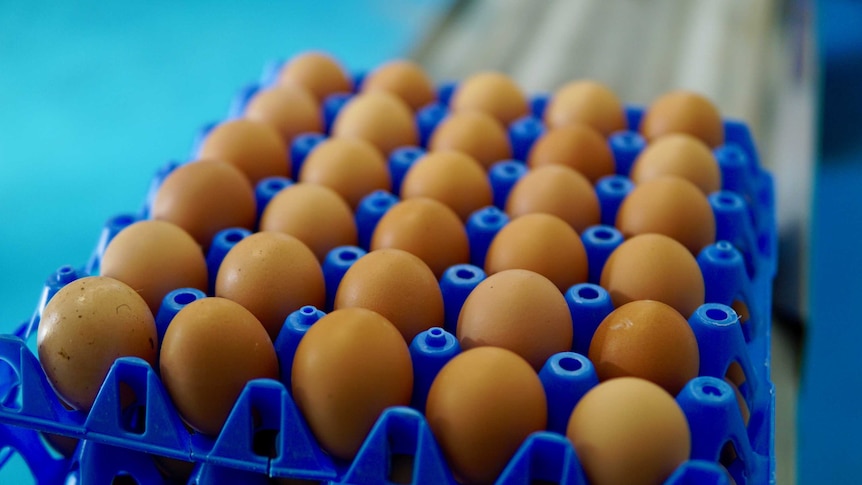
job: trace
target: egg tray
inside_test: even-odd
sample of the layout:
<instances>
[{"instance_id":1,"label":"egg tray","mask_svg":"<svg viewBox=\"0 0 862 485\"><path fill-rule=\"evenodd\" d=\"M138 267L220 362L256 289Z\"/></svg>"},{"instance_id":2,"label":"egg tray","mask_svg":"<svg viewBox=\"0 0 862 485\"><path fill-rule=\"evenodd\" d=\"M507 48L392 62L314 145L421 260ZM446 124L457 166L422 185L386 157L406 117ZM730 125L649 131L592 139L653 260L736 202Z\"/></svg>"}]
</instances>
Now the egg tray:
<instances>
[{"instance_id":1,"label":"egg tray","mask_svg":"<svg viewBox=\"0 0 862 485\"><path fill-rule=\"evenodd\" d=\"M544 129L541 119L548 96L539 94L531 100L532 114L508 126L514 158L497 164L489 171L496 205L473 213L467 224L472 262L447 269L440 283L445 303L446 326L421 333L410 346L415 386L412 407L390 407L379 418L353 462L336 462L320 449L290 395L288 383L265 379L249 382L238 399L220 435L214 439L187 431L154 369L138 358L119 358L112 367L90 412L68 411L57 399L34 353L26 345L48 300L64 285L80 277L98 273L99 261L110 239L129 224L146 217L160 183L179 163L171 162L156 172L141 211L109 219L90 259L82 268L62 267L47 279L33 317L0 340L0 468L15 451L20 454L39 483L59 483L75 477L79 483L110 483L115 475L131 475L139 484L166 483L153 458L157 455L196 463L190 483L269 483L271 477L290 477L328 483L392 483L394 464L412 463L412 483L456 483L421 411L426 393L438 369L460 350L452 330L465 297L485 276L481 268L490 240L509 220L501 209L509 190L526 171L524 158ZM728 471L737 484L774 483L774 387L770 381L770 323L771 285L776 269L776 231L772 177L760 167L751 134L744 123L727 119L725 126L726 143L714 151L722 173L723 188L708 198L716 218L717 240L696 257L704 276L707 302L689 319L701 353L700 377L692 380L677 397L692 430L692 455L665 484L729 484ZM587 483L573 447L562 433L574 403L595 383L595 369L586 357L589 342L577 341L577 334L591 334L613 307L607 292L597 284L602 265L624 238L612 225L619 204L633 186L626 175L645 142L636 130L644 109L626 107L629 129L609 137L618 172L596 183L603 223L581 233L590 263L589 282L573 286L565 295L576 326L574 352L553 355L539 374L549 400L549 429L529 436L496 482L502 485L538 481L575 485ZM365 253L375 224L398 199L393 193L375 192L364 199L355 212L361 247L335 248L323 263L330 308L333 290L351 264ZM447 113L448 98L457 86L452 82L439 87L438 100L415 114L422 140L421 147L404 147L391 153L388 161L395 194L406 171L422 154L429 135ZM324 311L306 306L290 316L275 343L284 376L303 333ZM160 337L176 311L206 294L198 290L180 289L168 294L156 318ZM206 258L212 276L229 249L251 232L244 229L226 229L216 236ZM745 427L733 389L723 380L732 362L740 364L747 378L740 388L752 415ZM279 63L266 69L261 81L241 90L230 107L229 118L238 115L254 92L271 83ZM295 177L306 155L326 135L308 134L297 137L290 149ZM259 209L292 180L284 177L262 180L255 190ZM72 457L62 458L45 442L46 433L80 439ZM351 95L335 94L322 104L326 130ZM135 405L120 410L119 385L130 387L138 398ZM730 305L740 299L747 304L751 319L743 325ZM203 127L201 137L213 126Z\"/></svg>"}]
</instances>

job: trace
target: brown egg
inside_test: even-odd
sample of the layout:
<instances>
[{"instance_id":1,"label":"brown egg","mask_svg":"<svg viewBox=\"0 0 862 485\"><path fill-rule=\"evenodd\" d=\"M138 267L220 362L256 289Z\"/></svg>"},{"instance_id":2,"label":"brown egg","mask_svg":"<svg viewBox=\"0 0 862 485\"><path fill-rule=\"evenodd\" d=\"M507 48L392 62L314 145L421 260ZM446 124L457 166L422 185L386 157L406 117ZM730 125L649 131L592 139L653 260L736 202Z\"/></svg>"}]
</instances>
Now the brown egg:
<instances>
[{"instance_id":1,"label":"brown egg","mask_svg":"<svg viewBox=\"0 0 862 485\"><path fill-rule=\"evenodd\" d=\"M640 234L655 233L667 235L680 242L695 255L706 246L715 242L716 231L714 214L707 198L696 186L687 180L671 176L665 176L639 184L628 194L619 207L615 224L625 237L631 237Z\"/></svg>"},{"instance_id":2,"label":"brown egg","mask_svg":"<svg viewBox=\"0 0 862 485\"><path fill-rule=\"evenodd\" d=\"M529 104L527 98L521 89L511 78L504 74L496 72L482 72L469 77L459 85L454 93L450 102L450 107L453 112L474 111L479 111L487 113L506 125L520 118L529 114Z\"/></svg>"},{"instance_id":3,"label":"brown egg","mask_svg":"<svg viewBox=\"0 0 862 485\"><path fill-rule=\"evenodd\" d=\"M312 325L299 344L293 361L292 374L293 397L322 448L334 456L344 460L352 460L375 422L387 407L409 404L413 385L413 370L408 347L395 327L380 314L363 308L351 308L333 311Z\"/></svg>"},{"instance_id":4,"label":"brown egg","mask_svg":"<svg viewBox=\"0 0 862 485\"><path fill-rule=\"evenodd\" d=\"M352 91L352 84L350 79L338 62L327 54L316 52L307 52L294 57L283 66L279 75L278 83L285 85L299 85L310 91L320 103L332 94Z\"/></svg>"},{"instance_id":5,"label":"brown egg","mask_svg":"<svg viewBox=\"0 0 862 485\"><path fill-rule=\"evenodd\" d=\"M549 130L537 140L529 152L528 163L531 169L553 164L569 166L584 175L593 184L602 177L615 174L615 164L612 152L604 137L597 131L586 125L570 125Z\"/></svg>"},{"instance_id":6,"label":"brown egg","mask_svg":"<svg viewBox=\"0 0 862 485\"><path fill-rule=\"evenodd\" d=\"M173 223L186 231L204 248L208 248L217 232L227 228L234 227L253 228L256 220L256 205L254 189L243 173L231 164L215 160L202 160L183 165L176 169L164 180L155 197L152 208L152 218Z\"/></svg>"},{"instance_id":7,"label":"brown egg","mask_svg":"<svg viewBox=\"0 0 862 485\"><path fill-rule=\"evenodd\" d=\"M578 234L564 220L549 214L535 213L522 216L510 222L499 231L489 247L485 262L485 270L488 275L510 269L524 269L536 272L546 277L556 285L560 292L564 292L574 284L586 282L588 277L588 265L586 251Z\"/></svg>"},{"instance_id":8,"label":"brown egg","mask_svg":"<svg viewBox=\"0 0 862 485\"><path fill-rule=\"evenodd\" d=\"M100 274L122 281L134 289L147 303L152 312L156 315L166 294L178 288L195 288L206 292L208 285L208 272L205 258L200 246L191 236L178 226L167 222L151 220L134 223L127 227L115 236L106 249L101 261Z\"/></svg>"},{"instance_id":9,"label":"brown egg","mask_svg":"<svg viewBox=\"0 0 862 485\"><path fill-rule=\"evenodd\" d=\"M712 149L724 143L724 130L720 112L712 102L700 94L682 90L668 92L661 96L650 105L641 121L640 132L650 142L658 137L672 133L685 133L700 139Z\"/></svg>"},{"instance_id":10,"label":"brown egg","mask_svg":"<svg viewBox=\"0 0 862 485\"><path fill-rule=\"evenodd\" d=\"M220 123L207 134L198 151L198 158L222 160L231 163L242 171L254 186L262 179L273 176L289 176L291 165L288 148L279 132L267 124L245 119L238 119Z\"/></svg>"},{"instance_id":11,"label":"brown egg","mask_svg":"<svg viewBox=\"0 0 862 485\"><path fill-rule=\"evenodd\" d=\"M350 206L333 190L321 185L306 183L298 183L281 190L268 204L261 217L260 226L261 231L277 231L296 237L310 248L320 261L324 260L329 251L339 246L356 245L357 237L357 230Z\"/></svg>"},{"instance_id":12,"label":"brown egg","mask_svg":"<svg viewBox=\"0 0 862 485\"><path fill-rule=\"evenodd\" d=\"M248 119L268 124L278 131L288 146L297 135L305 133L323 131L323 122L320 107L314 95L305 88L297 85L276 85L255 94L246 106L244 116Z\"/></svg>"},{"instance_id":13,"label":"brown egg","mask_svg":"<svg viewBox=\"0 0 862 485\"><path fill-rule=\"evenodd\" d=\"M463 152L477 160L487 170L496 162L512 158L511 146L505 127L498 121L486 113L472 111L449 114L435 129L431 136L429 143L429 151L440 151L451 150Z\"/></svg>"},{"instance_id":14,"label":"brown egg","mask_svg":"<svg viewBox=\"0 0 862 485\"><path fill-rule=\"evenodd\" d=\"M355 138L330 138L317 145L308 155L303 164L299 176L299 181L328 187L343 197L354 210L362 198L376 190L391 190L390 176L385 159L376 147L363 139Z\"/></svg>"},{"instance_id":15,"label":"brown egg","mask_svg":"<svg viewBox=\"0 0 862 485\"><path fill-rule=\"evenodd\" d=\"M388 248L402 249L415 255L425 262L438 279L449 266L469 262L470 255L468 239L464 225L455 212L444 204L430 198L414 198L397 203L380 219L373 233L370 246L372 250Z\"/></svg>"},{"instance_id":16,"label":"brown egg","mask_svg":"<svg viewBox=\"0 0 862 485\"><path fill-rule=\"evenodd\" d=\"M417 334L434 326L442 326L444 319L444 306L441 292L434 274L422 260L410 253L397 249L380 249L369 253L357 260L344 275L336 293L334 301L334 309L357 307L369 309L382 315L398 328L404 338L405 342L409 344Z\"/></svg>"},{"instance_id":17,"label":"brown egg","mask_svg":"<svg viewBox=\"0 0 862 485\"><path fill-rule=\"evenodd\" d=\"M235 245L228 253L219 268L215 286L215 296L227 298L241 304L253 314L266 329L271 339L275 341L288 315L306 305L322 308L325 302L325 286L321 267L313 252L297 238L278 232L258 232L247 237Z\"/></svg>"},{"instance_id":18,"label":"brown egg","mask_svg":"<svg viewBox=\"0 0 862 485\"><path fill-rule=\"evenodd\" d=\"M468 155L453 151L440 151L428 153L417 161L406 174L401 189L401 198L406 199L418 197L427 197L442 202L455 211L462 220L466 221L473 212L493 203L492 190L484 168L474 159Z\"/></svg>"},{"instance_id":19,"label":"brown egg","mask_svg":"<svg viewBox=\"0 0 862 485\"><path fill-rule=\"evenodd\" d=\"M210 436L218 435L243 388L251 380L261 378L278 379L278 362L273 344L264 328L254 315L238 303L224 298L212 297L194 301L179 311L170 323L165 334L160 354L161 378L182 419L195 430Z\"/></svg>"},{"instance_id":20,"label":"brown egg","mask_svg":"<svg viewBox=\"0 0 862 485\"><path fill-rule=\"evenodd\" d=\"M332 137L360 138L367 140L378 148L384 155L388 155L391 151L400 147L418 144L418 133L411 108L399 98L384 91L375 91L360 94L351 99L342 109L337 116L332 127Z\"/></svg>"},{"instance_id":21,"label":"brown egg","mask_svg":"<svg viewBox=\"0 0 862 485\"><path fill-rule=\"evenodd\" d=\"M629 376L642 378L657 384L674 396L692 379L698 376L700 360L697 341L686 319L668 304L652 300L636 300L621 306L609 314L598 327L591 341L588 356L595 366L599 380L604 381L619 377Z\"/></svg>"},{"instance_id":22,"label":"brown egg","mask_svg":"<svg viewBox=\"0 0 862 485\"><path fill-rule=\"evenodd\" d=\"M660 387L648 381L632 377L623 377L601 383L588 392L576 405L568 423L567 436L574 446L580 461L591 485L651 485L663 483L677 467L689 458L691 447L691 435L685 415L672 396Z\"/></svg>"},{"instance_id":23,"label":"brown egg","mask_svg":"<svg viewBox=\"0 0 862 485\"><path fill-rule=\"evenodd\" d=\"M412 61L406 60L395 60L382 65L376 69L364 79L361 92L371 92L379 90L386 91L402 99L414 111L436 100L436 91L432 80L420 65Z\"/></svg>"},{"instance_id":24,"label":"brown egg","mask_svg":"<svg viewBox=\"0 0 862 485\"><path fill-rule=\"evenodd\" d=\"M740 409L740 415L742 419L745 426L749 426L748 425L750 418L750 410L747 403L744 397L735 383L729 378L725 376L724 380L734 391L739 409Z\"/></svg>"},{"instance_id":25,"label":"brown egg","mask_svg":"<svg viewBox=\"0 0 862 485\"><path fill-rule=\"evenodd\" d=\"M595 191L587 178L577 171L562 165L548 165L531 170L515 184L507 199L506 212L513 218L532 213L545 213L557 216L566 222L579 233L590 227L600 223L601 219L599 202Z\"/></svg>"},{"instance_id":26,"label":"brown egg","mask_svg":"<svg viewBox=\"0 0 862 485\"><path fill-rule=\"evenodd\" d=\"M693 183L706 195L721 189L721 173L717 161L709 148L702 141L687 134L678 133L663 136L650 143L635 160L630 176L633 182L637 184L649 181L659 177L670 175L685 179Z\"/></svg>"},{"instance_id":27,"label":"brown egg","mask_svg":"<svg viewBox=\"0 0 862 485\"><path fill-rule=\"evenodd\" d=\"M634 300L658 300L671 306L686 318L690 317L699 306L704 303L705 291L703 276L695 258L683 245L669 237L658 234L644 234L633 237L621 244L610 256L606 262L600 278L601 286L608 290L615 307L619 307Z\"/></svg>"},{"instance_id":28,"label":"brown egg","mask_svg":"<svg viewBox=\"0 0 862 485\"><path fill-rule=\"evenodd\" d=\"M133 288L112 278L95 276L78 279L64 286L48 301L38 327L37 343L39 359L49 381L60 398L74 409L89 411L111 366L117 358L129 356L144 359L151 365L155 365L158 337L153 315L146 303Z\"/></svg>"},{"instance_id":29,"label":"brown egg","mask_svg":"<svg viewBox=\"0 0 862 485\"><path fill-rule=\"evenodd\" d=\"M552 354L571 350L573 335L572 319L563 294L550 280L535 272L519 269L511 269L491 275L477 286L465 300L458 319L457 336L463 349L485 346L501 347L513 351L528 361L538 371Z\"/></svg>"},{"instance_id":30,"label":"brown egg","mask_svg":"<svg viewBox=\"0 0 862 485\"><path fill-rule=\"evenodd\" d=\"M466 351L455 357L443 367L433 382L428 395L426 410L427 420L456 478L463 483L491 484L503 470L518 448L531 433L543 430L547 424L547 403L543 387L536 373L524 359L507 350L494 347L482 347Z\"/></svg>"},{"instance_id":31,"label":"brown egg","mask_svg":"<svg viewBox=\"0 0 862 485\"><path fill-rule=\"evenodd\" d=\"M606 137L615 132L626 129L627 123L624 109L622 103L613 91L603 84L588 80L570 82L556 91L546 107L544 114L544 120L546 125L551 128L556 128L569 125L580 124L587 124Z\"/></svg>"}]
</instances>

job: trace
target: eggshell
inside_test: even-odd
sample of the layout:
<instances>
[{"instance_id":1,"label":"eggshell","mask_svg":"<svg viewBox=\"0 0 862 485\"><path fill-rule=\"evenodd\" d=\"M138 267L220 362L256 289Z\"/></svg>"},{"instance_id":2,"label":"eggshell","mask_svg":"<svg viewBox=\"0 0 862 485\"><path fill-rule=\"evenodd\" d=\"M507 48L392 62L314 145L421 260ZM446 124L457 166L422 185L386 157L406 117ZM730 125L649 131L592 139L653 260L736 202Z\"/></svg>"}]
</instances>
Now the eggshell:
<instances>
[{"instance_id":1,"label":"eggshell","mask_svg":"<svg viewBox=\"0 0 862 485\"><path fill-rule=\"evenodd\" d=\"M239 303L251 312L266 329L271 339L275 341L288 315L306 305L312 305L322 309L325 302L325 285L321 267L313 252L297 238L277 232L258 232L245 238L230 249L219 268L215 286L215 294Z\"/></svg>"},{"instance_id":2,"label":"eggshell","mask_svg":"<svg viewBox=\"0 0 862 485\"><path fill-rule=\"evenodd\" d=\"M589 481L590 485L651 485L663 483L679 465L689 458L691 447L691 437L686 417L672 396L660 387L648 381L632 377L623 377L601 383L586 394L575 407L568 424L567 436L572 442Z\"/></svg>"},{"instance_id":3,"label":"eggshell","mask_svg":"<svg viewBox=\"0 0 862 485\"><path fill-rule=\"evenodd\" d=\"M572 318L562 293L552 282L540 274L520 269L512 269L493 274L479 284L467 297L460 312L457 327L457 336L463 349L485 346L501 347L513 351L525 359L536 369L540 369L551 355L571 349L573 335Z\"/></svg>"},{"instance_id":4,"label":"eggshell","mask_svg":"<svg viewBox=\"0 0 862 485\"><path fill-rule=\"evenodd\" d=\"M690 380L698 376L699 366L699 353L697 341L686 319L669 305L653 300L638 300L622 305L607 316L598 327L591 341L588 356L595 366L598 377L602 381L625 376L639 377L659 385L672 395L676 396Z\"/></svg>"},{"instance_id":5,"label":"eggshell","mask_svg":"<svg viewBox=\"0 0 862 485\"><path fill-rule=\"evenodd\" d=\"M395 204L379 221L373 233L370 246L372 250L388 248L402 249L417 256L428 265L438 279L449 266L469 262L470 252L466 229L456 213L444 204L430 198L413 198Z\"/></svg>"},{"instance_id":6,"label":"eggshell","mask_svg":"<svg viewBox=\"0 0 862 485\"><path fill-rule=\"evenodd\" d=\"M658 300L671 306L686 318L690 317L697 308L704 303L705 291L703 276L695 258L684 246L670 237L659 234L644 234L633 237L622 244L612 253L606 262L600 278L601 286L608 290L615 307L619 307L634 300Z\"/></svg>"},{"instance_id":7,"label":"eggshell","mask_svg":"<svg viewBox=\"0 0 862 485\"><path fill-rule=\"evenodd\" d=\"M152 218L173 223L186 231L204 248L209 247L215 235L221 230L232 227L254 228L256 216L256 203L253 187L243 173L231 164L215 160L201 160L178 167L164 180L157 193L151 209Z\"/></svg>"},{"instance_id":8,"label":"eggshell","mask_svg":"<svg viewBox=\"0 0 862 485\"><path fill-rule=\"evenodd\" d=\"M100 274L122 281L134 289L146 302L153 314L157 313L166 294L178 288L195 288L205 292L208 287L208 272L205 258L202 249L194 239L180 227L164 221L149 220L135 223L125 228L113 238L105 250L100 265Z\"/></svg>"},{"instance_id":9,"label":"eggshell","mask_svg":"<svg viewBox=\"0 0 862 485\"><path fill-rule=\"evenodd\" d=\"M510 269L524 269L536 272L546 277L563 292L573 285L588 281L588 264L586 252L580 237L564 220L549 214L535 213L522 216L510 222L500 230L493 240L488 250L485 262L485 271L489 275Z\"/></svg>"},{"instance_id":10,"label":"eggshell","mask_svg":"<svg viewBox=\"0 0 862 485\"><path fill-rule=\"evenodd\" d=\"M408 347L395 327L385 318L379 314L363 308L351 308L333 311L315 323L301 340L294 358L292 370L292 385L293 397L321 446L332 455L343 460L352 460L376 420L387 407L409 404L413 385L413 370Z\"/></svg>"},{"instance_id":11,"label":"eggshell","mask_svg":"<svg viewBox=\"0 0 862 485\"><path fill-rule=\"evenodd\" d=\"M714 213L706 196L692 183L682 178L671 176L664 176L637 185L624 199L617 212L616 226L625 237L649 233L663 234L677 240L695 255L706 246L715 242L716 230Z\"/></svg>"},{"instance_id":12,"label":"eggshell","mask_svg":"<svg viewBox=\"0 0 862 485\"><path fill-rule=\"evenodd\" d=\"M357 237L357 230L350 206L334 191L321 185L306 183L298 183L281 190L269 203L261 216L260 227L261 231L277 231L296 237L311 249L320 262L324 260L329 251L339 246L348 245L356 245Z\"/></svg>"},{"instance_id":13,"label":"eggshell","mask_svg":"<svg viewBox=\"0 0 862 485\"><path fill-rule=\"evenodd\" d=\"M529 114L529 104L527 98L519 86L507 75L497 72L482 72L466 78L456 89L450 102L450 107L453 112L472 111L479 111L487 113L506 125L520 118Z\"/></svg>"},{"instance_id":14,"label":"eggshell","mask_svg":"<svg viewBox=\"0 0 862 485\"><path fill-rule=\"evenodd\" d=\"M506 204L506 212L513 218L532 213L545 213L557 216L566 222L577 232L581 232L593 225L600 224L601 218L599 201L595 191L587 178L575 170L563 165L548 165L531 170L515 184L508 196Z\"/></svg>"},{"instance_id":15,"label":"eggshell","mask_svg":"<svg viewBox=\"0 0 862 485\"><path fill-rule=\"evenodd\" d=\"M37 344L39 359L49 381L62 400L74 409L89 411L110 368L116 359L122 357L139 357L154 366L156 358L158 337L153 315L146 303L132 287L112 278L96 276L78 279L61 288L48 302L42 314L38 329Z\"/></svg>"},{"instance_id":16,"label":"eggshell","mask_svg":"<svg viewBox=\"0 0 862 485\"><path fill-rule=\"evenodd\" d=\"M275 176L289 177L291 165L287 146L279 132L274 128L267 124L245 119L237 119L220 123L206 135L198 151L198 158L222 160L232 164L241 170L254 186L264 178Z\"/></svg>"},{"instance_id":17,"label":"eggshell","mask_svg":"<svg viewBox=\"0 0 862 485\"><path fill-rule=\"evenodd\" d=\"M354 210L363 197L377 190L391 190L390 176L384 157L376 147L363 139L355 138L330 138L317 145L306 157L299 175L299 181L326 186L341 195Z\"/></svg>"},{"instance_id":18,"label":"eggshell","mask_svg":"<svg viewBox=\"0 0 862 485\"><path fill-rule=\"evenodd\" d=\"M307 52L294 57L282 67L277 82L284 85L296 85L301 86L308 90L321 102L327 97L332 94L351 91L352 83L345 71L335 59L326 54L318 52Z\"/></svg>"},{"instance_id":19,"label":"eggshell","mask_svg":"<svg viewBox=\"0 0 862 485\"><path fill-rule=\"evenodd\" d=\"M453 151L440 151L426 154L415 163L406 174L401 187L401 198L406 199L418 197L427 197L443 203L456 212L462 221L466 221L474 211L493 204L493 198L491 186L484 168L474 159L468 155Z\"/></svg>"},{"instance_id":20,"label":"eggshell","mask_svg":"<svg viewBox=\"0 0 862 485\"><path fill-rule=\"evenodd\" d=\"M389 320L401 333L406 343L410 343L417 334L435 326L442 326L444 318L444 307L442 295L436 278L431 270L422 260L410 253L397 249L381 249L370 252L356 261L344 275L336 293L334 301L334 309L360 307L375 311Z\"/></svg>"},{"instance_id":21,"label":"eggshell","mask_svg":"<svg viewBox=\"0 0 862 485\"><path fill-rule=\"evenodd\" d=\"M532 433L543 430L547 423L547 403L543 387L536 373L525 360L509 350L492 347L482 347L463 352L444 366L433 382L428 395L426 410L427 420L456 478L465 483L491 483L497 478L523 441Z\"/></svg>"},{"instance_id":22,"label":"eggshell","mask_svg":"<svg viewBox=\"0 0 862 485\"><path fill-rule=\"evenodd\" d=\"M537 140L529 152L528 163L531 169L554 164L567 166L576 170L585 176L593 185L602 177L616 173L613 155L604 137L597 131L586 125L569 125L549 130Z\"/></svg>"},{"instance_id":23,"label":"eggshell","mask_svg":"<svg viewBox=\"0 0 862 485\"><path fill-rule=\"evenodd\" d=\"M638 156L635 161L630 174L631 180L637 184L649 181L663 176L672 175L685 179L693 183L706 195L721 189L721 173L717 161L707 145L698 139L686 134L677 133L663 136L658 138L647 146Z\"/></svg>"},{"instance_id":24,"label":"eggshell","mask_svg":"<svg viewBox=\"0 0 862 485\"><path fill-rule=\"evenodd\" d=\"M650 141L667 134L674 133L685 133L700 139L712 149L724 143L724 130L720 112L712 102L700 94L683 90L669 92L661 96L650 105L641 121L640 130L641 134Z\"/></svg>"},{"instance_id":25,"label":"eggshell","mask_svg":"<svg viewBox=\"0 0 862 485\"><path fill-rule=\"evenodd\" d=\"M589 80L582 80L568 83L556 91L550 100L544 112L544 120L547 126L551 128L577 124L584 124L588 125L606 137L614 132L626 129L627 123L623 106L620 100L612 90L603 84Z\"/></svg>"},{"instance_id":26,"label":"eggshell","mask_svg":"<svg viewBox=\"0 0 862 485\"><path fill-rule=\"evenodd\" d=\"M511 146L506 129L499 121L486 113L475 111L465 111L448 115L435 129L431 136L428 146L430 151L439 151L450 150L462 152L474 158L487 170L496 162L508 159L512 157Z\"/></svg>"},{"instance_id":27,"label":"eggshell","mask_svg":"<svg viewBox=\"0 0 862 485\"><path fill-rule=\"evenodd\" d=\"M361 92L370 92L379 90L386 91L399 97L414 111L436 100L436 94L433 82L421 66L410 60L396 60L381 65L366 77L361 88Z\"/></svg>"},{"instance_id":28,"label":"eggshell","mask_svg":"<svg viewBox=\"0 0 862 485\"><path fill-rule=\"evenodd\" d=\"M258 92L249 100L244 112L245 118L270 125L280 133L284 141L288 146L297 135L305 133L323 131L323 121L319 104L313 94L304 87L296 85L276 85Z\"/></svg>"},{"instance_id":29,"label":"eggshell","mask_svg":"<svg viewBox=\"0 0 862 485\"><path fill-rule=\"evenodd\" d=\"M278 362L273 345L265 329L253 314L239 304L225 298L211 297L192 302L179 311L170 323L165 334L160 354L161 378L180 415L189 426L206 435L215 436L219 434L237 398L248 381L260 378L278 379Z\"/></svg>"},{"instance_id":30,"label":"eggshell","mask_svg":"<svg viewBox=\"0 0 862 485\"><path fill-rule=\"evenodd\" d=\"M359 94L353 98L344 106L335 119L332 129L332 137L362 138L376 146L383 154L387 155L393 150L400 147L416 145L418 141L418 132L410 107L399 98L384 91L373 91Z\"/></svg>"}]
</instances>

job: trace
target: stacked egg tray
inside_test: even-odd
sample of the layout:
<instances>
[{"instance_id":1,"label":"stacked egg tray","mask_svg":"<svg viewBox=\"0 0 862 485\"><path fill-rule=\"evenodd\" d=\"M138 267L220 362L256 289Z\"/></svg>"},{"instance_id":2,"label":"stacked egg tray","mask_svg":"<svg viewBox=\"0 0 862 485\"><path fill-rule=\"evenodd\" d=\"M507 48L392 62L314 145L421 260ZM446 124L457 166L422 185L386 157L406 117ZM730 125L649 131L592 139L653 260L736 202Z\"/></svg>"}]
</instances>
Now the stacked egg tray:
<instances>
[{"instance_id":1,"label":"stacked egg tray","mask_svg":"<svg viewBox=\"0 0 862 485\"><path fill-rule=\"evenodd\" d=\"M324 483L380 484L397 480L390 475L393 462L412 463L412 483L456 483L420 409L436 372L459 351L456 338L441 327L424 331L409 346L414 366L414 407L390 407L380 416L352 463L335 460L320 449L284 383L263 378L246 384L220 434L213 438L190 432L183 423L156 373L144 360L120 357L113 365L90 412L68 410L56 396L28 342L49 299L67 283L98 272L100 258L112 237L136 220L146 219L158 186L179 163L169 163L155 174L141 212L115 216L106 223L90 261L81 267L63 266L47 279L34 316L11 335L0 336L0 460L5 464L14 451L21 455L38 483L111 483L115 476L128 475L141 484L167 483L152 459L157 455L195 463L190 483L267 483L280 476ZM771 284L776 268L776 237L772 177L761 168L749 128L739 121L725 120L725 143L714 150L722 175L722 190L708 196L716 219L717 239L696 257L705 281L706 301L689 319L700 349L700 377L691 381L676 398L689 423L692 438L691 457L671 475L666 484L724 484L774 483L774 388L770 380L770 326ZM533 483L587 484L585 475L572 445L565 437L565 424L574 403L565 397L578 388L581 396L594 383L589 360L580 355L577 363L554 355L539 373L548 398L548 430L532 434L520 447L496 482L500 484ZM637 131L644 109L626 107L628 129L609 136L618 174L603 178L594 186L601 205L602 223L580 233L589 259L590 281L572 288L564 294L576 325L596 326L613 308L609 295L598 283L601 267L624 237L612 226L618 206L634 185L625 175L646 143ZM492 238L509 220L502 208L509 190L527 169L524 161L531 145L543 132L542 114L549 96L539 94L531 99L532 114L507 126L514 159L496 164L489 173L496 206L476 211L466 223L473 263L451 267L439 281L445 303L446 327L451 328L467 295L486 277L481 265ZM329 296L352 263L366 253L375 224L399 198L390 192L375 192L365 198L355 212L360 246L334 249L322 264ZM435 126L446 116L448 101L457 85L445 84L438 88L438 101L415 113L421 137L420 146L399 148L389 155L389 166L395 188L413 162L420 157ZM283 366L291 361L300 338L325 310L307 306L288 316L275 347ZM206 295L198 290L179 289L167 295L155 319L161 332L180 309ZM217 235L206 257L213 276L227 251L251 232L228 228ZM740 390L750 410L749 424L743 424L735 394L723 379L731 362L738 362L747 378ZM308 134L297 137L290 148L295 176L305 157L327 134ZM238 116L253 93L273 82L278 63L264 72L261 81L239 91L228 117ZM256 188L258 208L262 208L290 179L264 179ZM321 104L326 131L351 94L336 94ZM71 457L59 456L46 442L46 436L63 436L79 440ZM119 386L130 386L140 398L133 409L120 410ZM737 299L746 302L751 318L743 325L731 306ZM262 425L252 429L252 412Z\"/></svg>"}]
</instances>

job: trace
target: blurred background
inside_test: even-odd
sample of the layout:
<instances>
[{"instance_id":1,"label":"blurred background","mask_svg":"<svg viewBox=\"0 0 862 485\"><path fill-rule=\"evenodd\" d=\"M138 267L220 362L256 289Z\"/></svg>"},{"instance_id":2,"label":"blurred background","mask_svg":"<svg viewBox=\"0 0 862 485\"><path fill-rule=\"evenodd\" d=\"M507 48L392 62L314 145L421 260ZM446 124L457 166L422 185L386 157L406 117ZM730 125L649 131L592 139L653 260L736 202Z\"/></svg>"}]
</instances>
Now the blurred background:
<instances>
[{"instance_id":1,"label":"blurred background","mask_svg":"<svg viewBox=\"0 0 862 485\"><path fill-rule=\"evenodd\" d=\"M528 92L551 91L569 80L588 77L608 84L626 103L645 104L662 92L678 88L696 89L714 100L725 116L744 119L753 129L763 162L776 175L781 264L776 281L772 379L777 387L776 426L777 483L855 483L862 470L862 412L858 411L861 326L851 319L851 306L862 290L860 252L853 243L862 232L862 206L856 190L862 181L862 134L856 122L862 114L862 99L856 91L862 80L862 3L850 0L544 0L371 0L363 2L159 1L134 4L87 1L42 1L0 1L0 331L8 332L32 314L43 280L62 264L82 265L89 257L104 221L114 214L138 210L153 172L167 161L187 159L195 133L203 124L224 118L235 90L257 78L266 62L311 49L331 52L351 71L368 70L386 60L403 56L419 61L440 82L491 69L511 74ZM0 468L0 483L6 477L21 478L20 465Z\"/></svg>"}]
</instances>

